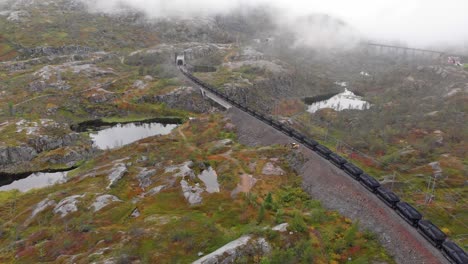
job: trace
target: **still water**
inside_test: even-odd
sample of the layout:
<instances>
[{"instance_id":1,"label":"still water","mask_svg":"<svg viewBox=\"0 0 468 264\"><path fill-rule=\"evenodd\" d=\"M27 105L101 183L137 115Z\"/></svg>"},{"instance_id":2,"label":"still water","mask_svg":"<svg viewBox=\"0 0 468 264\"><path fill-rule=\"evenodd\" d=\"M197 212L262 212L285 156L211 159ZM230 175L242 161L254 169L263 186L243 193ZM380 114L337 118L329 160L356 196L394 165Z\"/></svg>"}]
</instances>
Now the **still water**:
<instances>
[{"instance_id":1,"label":"still water","mask_svg":"<svg viewBox=\"0 0 468 264\"><path fill-rule=\"evenodd\" d=\"M41 188L52 185L58 183L62 183L66 181L66 177L69 172L56 172L54 173L34 173L23 179L16 180L9 184L0 187L0 191L8 191L16 189L22 192L28 191L32 189Z\"/></svg>"},{"instance_id":2,"label":"still water","mask_svg":"<svg viewBox=\"0 0 468 264\"><path fill-rule=\"evenodd\" d=\"M334 96L327 100L316 102L308 106L307 112L314 113L321 109L327 108L331 108L337 111L345 110L346 109L365 110L369 108L370 104L362 99L362 97L356 95L350 91L345 88L345 91Z\"/></svg>"},{"instance_id":3,"label":"still water","mask_svg":"<svg viewBox=\"0 0 468 264\"><path fill-rule=\"evenodd\" d=\"M95 132L91 132L90 136L93 141L95 146L100 149L111 149L116 148L132 143L141 139L157 135L165 135L170 134L172 130L178 126L177 124L146 123L140 124L131 123L129 124L119 124L115 126Z\"/></svg>"}]
</instances>

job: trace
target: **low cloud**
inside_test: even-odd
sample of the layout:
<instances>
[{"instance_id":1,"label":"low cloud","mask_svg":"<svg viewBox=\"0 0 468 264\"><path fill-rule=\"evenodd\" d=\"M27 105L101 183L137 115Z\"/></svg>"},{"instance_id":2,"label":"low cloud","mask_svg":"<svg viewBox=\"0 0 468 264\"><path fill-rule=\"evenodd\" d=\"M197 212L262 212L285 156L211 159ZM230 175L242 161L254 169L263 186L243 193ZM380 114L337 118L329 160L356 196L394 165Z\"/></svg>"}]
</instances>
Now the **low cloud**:
<instances>
[{"instance_id":1,"label":"low cloud","mask_svg":"<svg viewBox=\"0 0 468 264\"><path fill-rule=\"evenodd\" d=\"M131 8L141 11L152 18L172 16L185 17L210 15L228 12L239 7L246 8L263 5L270 5L280 10L282 15L278 17L280 24L291 27L293 30L306 33L308 28L302 28L305 24L291 24L292 19L284 21L284 16L299 18L314 13L323 13L339 18L347 23L358 32L368 38L380 41L405 43L411 46L419 47L442 46L459 46L468 45L468 17L465 12L468 8L468 0L447 0L443 2L436 0L357 0L353 1L331 0L229 0L92 0L82 0L93 10L103 12L118 12ZM315 28L310 32L319 34L317 39L333 38L329 31L325 31ZM336 41L341 42L348 32L339 35ZM312 41L312 34L305 39ZM300 30L293 29L296 25Z\"/></svg>"}]
</instances>

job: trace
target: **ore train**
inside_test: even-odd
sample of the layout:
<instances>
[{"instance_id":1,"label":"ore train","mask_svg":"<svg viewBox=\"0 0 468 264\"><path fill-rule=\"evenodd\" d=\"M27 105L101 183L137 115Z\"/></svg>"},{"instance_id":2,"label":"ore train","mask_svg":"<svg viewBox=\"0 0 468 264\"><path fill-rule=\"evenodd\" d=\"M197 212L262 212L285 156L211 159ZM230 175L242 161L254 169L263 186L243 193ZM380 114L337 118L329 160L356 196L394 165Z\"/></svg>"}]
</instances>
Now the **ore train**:
<instances>
[{"instance_id":1,"label":"ore train","mask_svg":"<svg viewBox=\"0 0 468 264\"><path fill-rule=\"evenodd\" d=\"M374 194L412 226L417 229L419 233L435 247L439 249L446 258L453 264L468 264L468 256L464 250L455 243L449 240L446 234L430 221L423 219L423 215L411 205L401 200L395 193L381 186L379 182L373 177L365 172L357 166L319 143L291 127L276 120L271 117L258 112L244 104L232 99L222 92L195 77L183 67L179 67L183 74L197 84L223 99L238 108L289 136L326 159L339 168Z\"/></svg>"}]
</instances>

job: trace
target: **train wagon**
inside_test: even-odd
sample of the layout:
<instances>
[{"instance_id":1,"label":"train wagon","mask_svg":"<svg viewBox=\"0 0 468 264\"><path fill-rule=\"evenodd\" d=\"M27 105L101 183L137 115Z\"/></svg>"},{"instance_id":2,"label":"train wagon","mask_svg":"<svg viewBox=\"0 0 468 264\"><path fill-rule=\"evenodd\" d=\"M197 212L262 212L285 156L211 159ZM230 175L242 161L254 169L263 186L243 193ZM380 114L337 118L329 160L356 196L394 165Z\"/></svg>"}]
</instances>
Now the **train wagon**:
<instances>
[{"instance_id":1,"label":"train wagon","mask_svg":"<svg viewBox=\"0 0 468 264\"><path fill-rule=\"evenodd\" d=\"M281 130L283 128L283 124L276 120L273 120L272 122L272 126L277 129Z\"/></svg>"},{"instance_id":2,"label":"train wagon","mask_svg":"<svg viewBox=\"0 0 468 264\"><path fill-rule=\"evenodd\" d=\"M396 207L396 205L400 200L400 199L396 194L389 190L383 187L380 187L376 189L376 193L378 197L379 198L390 207L393 209L397 208Z\"/></svg>"},{"instance_id":3,"label":"train wagon","mask_svg":"<svg viewBox=\"0 0 468 264\"><path fill-rule=\"evenodd\" d=\"M359 177L363 172L364 171L355 165L349 162L343 165L343 169L346 173L352 177L357 180L359 180Z\"/></svg>"},{"instance_id":4,"label":"train wagon","mask_svg":"<svg viewBox=\"0 0 468 264\"><path fill-rule=\"evenodd\" d=\"M420 220L418 223L418 232L419 232L432 244L437 248L441 248L442 244L448 236L429 220Z\"/></svg>"},{"instance_id":5,"label":"train wagon","mask_svg":"<svg viewBox=\"0 0 468 264\"><path fill-rule=\"evenodd\" d=\"M377 188L380 187L380 183L373 177L365 173L363 173L359 176L360 182L362 185L373 193L376 193Z\"/></svg>"},{"instance_id":6,"label":"train wagon","mask_svg":"<svg viewBox=\"0 0 468 264\"><path fill-rule=\"evenodd\" d=\"M286 125L283 125L282 128L283 132L287 133L290 137L292 135L293 129Z\"/></svg>"},{"instance_id":7,"label":"train wagon","mask_svg":"<svg viewBox=\"0 0 468 264\"><path fill-rule=\"evenodd\" d=\"M468 256L464 250L460 248L457 244L451 241L447 240L446 241L442 243L442 245L441 250L443 254L451 263L456 264L468 264Z\"/></svg>"},{"instance_id":8,"label":"train wagon","mask_svg":"<svg viewBox=\"0 0 468 264\"><path fill-rule=\"evenodd\" d=\"M342 169L344 164L348 162L346 159L339 155L335 153L331 153L329 156L330 161L339 168L341 168Z\"/></svg>"},{"instance_id":9,"label":"train wagon","mask_svg":"<svg viewBox=\"0 0 468 264\"><path fill-rule=\"evenodd\" d=\"M304 140L304 144L309 148L312 150L315 150L316 146L320 144L316 141L310 138L305 138Z\"/></svg>"},{"instance_id":10,"label":"train wagon","mask_svg":"<svg viewBox=\"0 0 468 264\"><path fill-rule=\"evenodd\" d=\"M297 140L302 143L305 137L303 134L295 130L293 130L292 133L292 137L293 137Z\"/></svg>"},{"instance_id":11,"label":"train wagon","mask_svg":"<svg viewBox=\"0 0 468 264\"><path fill-rule=\"evenodd\" d=\"M399 215L406 221L413 226L416 227L418 226L418 222L422 219L422 214L419 212L413 207L407 203L405 202L398 202L396 206L396 210Z\"/></svg>"},{"instance_id":12,"label":"train wagon","mask_svg":"<svg viewBox=\"0 0 468 264\"><path fill-rule=\"evenodd\" d=\"M321 156L326 159L329 159L329 155L333 152L331 150L324 146L320 144L319 144L315 147L315 151Z\"/></svg>"}]
</instances>

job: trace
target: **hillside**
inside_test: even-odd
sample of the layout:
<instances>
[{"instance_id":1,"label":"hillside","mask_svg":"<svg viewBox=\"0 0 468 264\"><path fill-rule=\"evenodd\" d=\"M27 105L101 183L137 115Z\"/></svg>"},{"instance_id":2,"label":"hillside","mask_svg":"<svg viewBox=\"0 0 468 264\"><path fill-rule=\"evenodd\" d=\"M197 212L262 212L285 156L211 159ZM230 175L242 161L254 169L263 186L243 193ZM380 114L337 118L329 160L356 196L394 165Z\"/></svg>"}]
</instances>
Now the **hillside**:
<instances>
[{"instance_id":1,"label":"hillside","mask_svg":"<svg viewBox=\"0 0 468 264\"><path fill-rule=\"evenodd\" d=\"M248 144L256 140L249 122L239 129L236 116L203 97L197 87L183 76L174 64L174 53L184 53L194 75L258 111L266 113L316 139L372 174L383 184L414 205L466 250L467 215L467 134L466 110L468 71L441 61L415 63L365 54L352 28L342 21L326 15L314 14L298 20L304 28L314 27L324 39L330 32L320 30L325 26L341 32L336 41L353 38L346 49L320 44L313 38L300 38L304 30L290 31L275 24L268 9L237 10L231 13L209 17L150 18L135 9L113 14L88 10L81 0L39 0L0 1L0 184L5 188L21 179L27 180L36 173L67 172L61 181L45 183L46 187L23 191L13 190L0 191L0 263L184 263L210 261L228 263L394 263L401 259L418 257L418 250L398 254L381 229L377 232L368 230L368 224L350 218L352 208L332 210L304 187L305 177L298 168L304 161L303 152L290 144ZM336 111L330 108L308 113L309 102L321 101L342 92L345 86L372 106L368 109ZM107 135L108 147L98 147L96 138L102 132L123 127L134 124L135 130ZM426 202L427 180L439 168L434 192L430 204ZM125 133L142 135L138 140L123 144ZM147 131L164 127L169 132L150 137Z\"/></svg>"}]
</instances>

